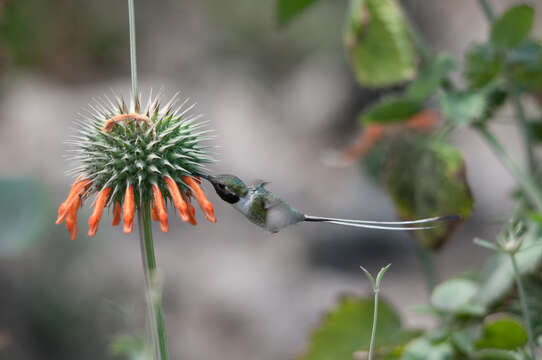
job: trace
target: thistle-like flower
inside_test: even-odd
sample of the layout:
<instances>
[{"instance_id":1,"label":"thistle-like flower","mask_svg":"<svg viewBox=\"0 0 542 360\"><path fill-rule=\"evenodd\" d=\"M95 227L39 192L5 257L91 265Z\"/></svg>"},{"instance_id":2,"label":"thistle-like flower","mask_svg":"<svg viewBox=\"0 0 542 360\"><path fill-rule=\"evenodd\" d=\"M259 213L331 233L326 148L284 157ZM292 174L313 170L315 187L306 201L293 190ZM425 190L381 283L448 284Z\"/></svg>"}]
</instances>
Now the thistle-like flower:
<instances>
[{"instance_id":1,"label":"thistle-like flower","mask_svg":"<svg viewBox=\"0 0 542 360\"><path fill-rule=\"evenodd\" d=\"M160 228L164 233L169 231L166 203L170 201L177 210L179 218L196 226L195 210L190 199L193 195L209 221L216 222L212 204L208 201L199 185L199 174L204 174L206 164L214 161L208 150L211 146L201 143L212 138L210 129L204 129L206 122L199 121L200 115L192 116L188 115L195 105L185 107L187 100L177 106L177 94L164 106L160 106L159 96L153 97L151 92L148 102L142 112L139 96L129 107L116 95L114 100L106 97L105 102L96 100L91 104L87 114L81 114L77 121L78 133L68 143L73 146L71 159L80 164L68 173L77 176L66 200L59 206L56 224L65 221L72 240L76 237L78 229L77 222L77 212L84 200L95 194L94 208L89 220L89 236L95 236L105 207L111 206L113 210L113 225L119 225L122 216L124 224L123 233L130 233L133 229L133 221L136 207L151 206L153 219L160 222Z\"/></svg>"}]
</instances>

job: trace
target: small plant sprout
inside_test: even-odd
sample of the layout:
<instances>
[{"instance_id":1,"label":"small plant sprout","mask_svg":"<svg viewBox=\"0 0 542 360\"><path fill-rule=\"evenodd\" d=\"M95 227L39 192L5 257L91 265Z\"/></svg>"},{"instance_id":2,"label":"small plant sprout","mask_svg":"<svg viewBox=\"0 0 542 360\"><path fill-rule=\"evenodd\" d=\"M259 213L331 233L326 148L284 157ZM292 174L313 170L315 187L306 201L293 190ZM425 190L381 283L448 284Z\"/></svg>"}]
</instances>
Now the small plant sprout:
<instances>
[{"instance_id":1,"label":"small plant sprout","mask_svg":"<svg viewBox=\"0 0 542 360\"><path fill-rule=\"evenodd\" d=\"M376 330L378 318L378 304L380 288L381 282L384 275L391 265L391 263L382 268L377 275L376 279L371 275L369 271L362 266L360 266L361 269L365 274L369 280L373 289L374 295L374 308L373 323L372 327L370 344L369 349L368 360L373 360L375 339L376 334Z\"/></svg>"},{"instance_id":2,"label":"small plant sprout","mask_svg":"<svg viewBox=\"0 0 542 360\"><path fill-rule=\"evenodd\" d=\"M536 346L533 328L529 311L525 289L519 268L517 263L516 254L521 251L528 250L522 246L527 227L522 221L511 221L509 225L498 237L496 243L492 243L478 238L474 238L474 243L480 246L499 252L506 254L510 257L511 262L518 293L523 319L527 330L529 347L532 359L536 359Z\"/></svg>"}]
</instances>

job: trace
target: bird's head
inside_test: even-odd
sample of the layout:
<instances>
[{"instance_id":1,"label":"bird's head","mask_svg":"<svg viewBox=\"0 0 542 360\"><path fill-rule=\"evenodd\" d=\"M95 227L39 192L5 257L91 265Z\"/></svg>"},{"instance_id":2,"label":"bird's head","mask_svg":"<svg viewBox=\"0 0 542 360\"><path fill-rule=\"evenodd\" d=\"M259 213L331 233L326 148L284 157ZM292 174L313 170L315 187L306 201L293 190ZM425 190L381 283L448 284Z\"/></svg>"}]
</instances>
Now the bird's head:
<instances>
[{"instance_id":1,"label":"bird's head","mask_svg":"<svg viewBox=\"0 0 542 360\"><path fill-rule=\"evenodd\" d=\"M231 204L238 203L239 199L247 195L248 191L247 187L242 180L235 176L227 174L214 176L210 175L199 175L203 178L207 180L212 184L220 198L227 202Z\"/></svg>"}]
</instances>

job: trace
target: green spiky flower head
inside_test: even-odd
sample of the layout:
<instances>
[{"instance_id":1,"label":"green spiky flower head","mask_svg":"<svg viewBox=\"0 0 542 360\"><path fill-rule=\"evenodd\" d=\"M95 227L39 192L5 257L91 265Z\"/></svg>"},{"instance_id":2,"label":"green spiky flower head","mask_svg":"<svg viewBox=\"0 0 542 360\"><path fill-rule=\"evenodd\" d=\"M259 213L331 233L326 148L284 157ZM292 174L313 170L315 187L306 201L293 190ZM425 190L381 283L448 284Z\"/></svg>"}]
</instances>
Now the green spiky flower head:
<instances>
[{"instance_id":1,"label":"green spiky flower head","mask_svg":"<svg viewBox=\"0 0 542 360\"><path fill-rule=\"evenodd\" d=\"M198 185L198 175L207 173L205 165L215 161L210 153L211 146L203 143L211 137L211 130L205 128L206 122L199 121L201 115L189 115L194 106L186 106L187 101L177 106L177 94L162 107L159 96L153 97L152 91L144 108L138 96L128 107L122 99L117 96L112 100L107 97L103 100L95 100L86 114L80 114L81 118L77 122L80 130L69 143L74 146L72 159L79 163L70 173L78 176L75 185L83 183L77 191L81 201L96 192L95 206L101 208L97 218L101 217L101 209L109 204L115 204L120 213L120 204L124 204L123 209L131 204L152 204L157 218L166 217L163 202L171 201L179 211L181 219L195 223L194 217L190 218L190 196L194 195L202 208L208 205L204 211L208 219L214 221L214 215L209 213L210 204L205 204L206 199ZM63 204L68 210L62 208L65 219L68 215L69 209L73 204ZM90 223L91 230L98 225ZM61 208L58 215L61 222ZM94 228L89 235L96 233Z\"/></svg>"}]
</instances>

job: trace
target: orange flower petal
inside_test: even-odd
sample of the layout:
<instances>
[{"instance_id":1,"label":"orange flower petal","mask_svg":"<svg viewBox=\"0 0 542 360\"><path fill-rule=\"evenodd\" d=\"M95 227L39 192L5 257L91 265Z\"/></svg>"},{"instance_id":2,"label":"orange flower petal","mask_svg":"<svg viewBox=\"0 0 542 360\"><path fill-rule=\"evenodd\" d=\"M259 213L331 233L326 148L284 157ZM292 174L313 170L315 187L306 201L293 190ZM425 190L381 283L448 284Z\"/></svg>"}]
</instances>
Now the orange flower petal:
<instances>
[{"instance_id":1,"label":"orange flower petal","mask_svg":"<svg viewBox=\"0 0 542 360\"><path fill-rule=\"evenodd\" d=\"M211 203L209 202L201 188L196 180L191 177L183 176L182 178L185 183L190 186L193 191L195 197L200 207L203 211L208 221L215 223L216 219L214 215L214 209Z\"/></svg>"},{"instance_id":2,"label":"orange flower petal","mask_svg":"<svg viewBox=\"0 0 542 360\"><path fill-rule=\"evenodd\" d=\"M168 217L165 208L164 201L162 197L159 187L155 184L152 185L153 190L154 202L158 215L158 216L160 223L160 228L162 232L169 232Z\"/></svg>"},{"instance_id":3,"label":"orange flower petal","mask_svg":"<svg viewBox=\"0 0 542 360\"><path fill-rule=\"evenodd\" d=\"M107 187L98 194L93 212L89 219L89 230L88 234L91 238L95 235L98 229L99 222L103 213L104 208L107 202L111 189L110 187Z\"/></svg>"},{"instance_id":4,"label":"orange flower petal","mask_svg":"<svg viewBox=\"0 0 542 360\"><path fill-rule=\"evenodd\" d=\"M150 207L151 205L151 215L153 220L158 222L159 220L158 213L156 207L154 206L154 202L151 202Z\"/></svg>"},{"instance_id":5,"label":"orange flower petal","mask_svg":"<svg viewBox=\"0 0 542 360\"><path fill-rule=\"evenodd\" d=\"M177 208L179 217L185 222L190 222L190 217L187 203L186 203L182 197L178 187L174 180L167 175L164 179L168 187L169 192L171 196L175 207Z\"/></svg>"},{"instance_id":6,"label":"orange flower petal","mask_svg":"<svg viewBox=\"0 0 542 360\"><path fill-rule=\"evenodd\" d=\"M112 225L115 226L116 226L120 224L121 216L121 207L118 201L116 203L115 201L115 206L114 211Z\"/></svg>"},{"instance_id":7,"label":"orange flower petal","mask_svg":"<svg viewBox=\"0 0 542 360\"><path fill-rule=\"evenodd\" d=\"M76 200L84 191L90 184L90 180L86 179L84 180L78 180L82 177L80 176L74 183L71 188L68 196L66 200L59 206L57 219L56 220L56 224L60 224L63 220L64 221L71 207Z\"/></svg>"},{"instance_id":8,"label":"orange flower petal","mask_svg":"<svg viewBox=\"0 0 542 360\"><path fill-rule=\"evenodd\" d=\"M70 233L70 238L71 240L75 240L77 233L78 229L77 224L77 212L80 206L81 202L81 198L78 196L70 208L66 217L66 227Z\"/></svg>"},{"instance_id":9,"label":"orange flower petal","mask_svg":"<svg viewBox=\"0 0 542 360\"><path fill-rule=\"evenodd\" d=\"M406 122L406 126L411 129L420 131L433 129L437 125L438 119L438 115L434 111L430 110L423 110L413 116Z\"/></svg>"},{"instance_id":10,"label":"orange flower petal","mask_svg":"<svg viewBox=\"0 0 542 360\"><path fill-rule=\"evenodd\" d=\"M135 209L133 189L133 185L129 184L126 188L125 196L123 206L123 217L124 223L123 232L127 234L132 232L133 228L133 221Z\"/></svg>"},{"instance_id":11,"label":"orange flower petal","mask_svg":"<svg viewBox=\"0 0 542 360\"><path fill-rule=\"evenodd\" d=\"M195 214L195 209L191 202L191 192L188 188L185 192L185 196L188 209L189 221L193 226L197 225L197 222Z\"/></svg>"},{"instance_id":12,"label":"orange flower petal","mask_svg":"<svg viewBox=\"0 0 542 360\"><path fill-rule=\"evenodd\" d=\"M366 155L369 151L378 141L384 134L385 128L383 125L375 124L366 125L361 135L355 143L344 151L343 154L347 160L352 161L359 159Z\"/></svg>"}]
</instances>

